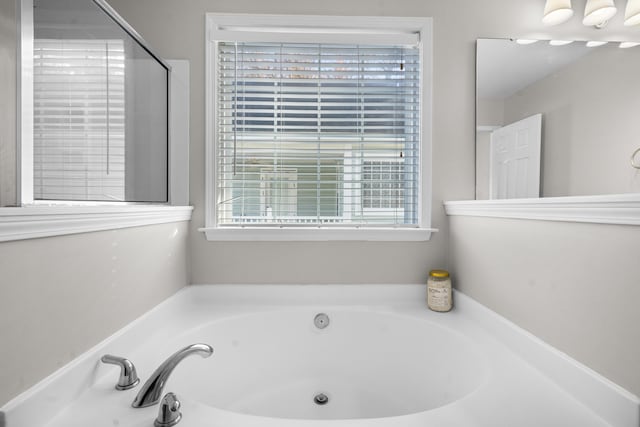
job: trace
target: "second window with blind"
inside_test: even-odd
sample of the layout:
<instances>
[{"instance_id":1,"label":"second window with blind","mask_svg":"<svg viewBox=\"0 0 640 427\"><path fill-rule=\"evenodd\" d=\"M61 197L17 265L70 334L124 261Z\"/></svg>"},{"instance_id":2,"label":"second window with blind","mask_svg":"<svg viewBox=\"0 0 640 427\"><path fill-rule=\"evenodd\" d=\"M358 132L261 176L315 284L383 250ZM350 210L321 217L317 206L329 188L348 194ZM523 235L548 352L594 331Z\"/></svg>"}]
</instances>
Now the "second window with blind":
<instances>
[{"instance_id":1,"label":"second window with blind","mask_svg":"<svg viewBox=\"0 0 640 427\"><path fill-rule=\"evenodd\" d=\"M211 183L210 221L216 227L285 227L308 226L323 228L425 227L421 207L423 174L424 122L424 60L425 22L403 26L399 20L370 21L360 17L354 26L349 20L326 21L322 18L310 18L316 26L285 24L286 17L266 18L280 20L279 25L226 26L224 17L210 16L209 46L210 106L208 113Z\"/></svg>"}]
</instances>

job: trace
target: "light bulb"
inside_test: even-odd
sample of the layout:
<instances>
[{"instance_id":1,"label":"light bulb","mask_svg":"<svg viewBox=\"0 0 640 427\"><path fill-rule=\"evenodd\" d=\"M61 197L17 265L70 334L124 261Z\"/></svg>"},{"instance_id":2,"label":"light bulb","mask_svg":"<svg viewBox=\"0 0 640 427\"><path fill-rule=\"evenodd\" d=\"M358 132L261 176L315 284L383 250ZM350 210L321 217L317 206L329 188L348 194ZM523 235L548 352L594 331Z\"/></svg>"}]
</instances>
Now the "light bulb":
<instances>
[{"instance_id":1,"label":"light bulb","mask_svg":"<svg viewBox=\"0 0 640 427\"><path fill-rule=\"evenodd\" d=\"M587 26L599 26L611 19L616 14L617 10L613 0L587 0L584 16L583 24Z\"/></svg>"},{"instance_id":2,"label":"light bulb","mask_svg":"<svg viewBox=\"0 0 640 427\"><path fill-rule=\"evenodd\" d=\"M625 10L624 25L629 26L640 24L640 0L628 0L627 5Z\"/></svg>"},{"instance_id":3,"label":"light bulb","mask_svg":"<svg viewBox=\"0 0 640 427\"><path fill-rule=\"evenodd\" d=\"M571 0L546 0L543 16L542 22L546 25L555 25L563 23L570 19L573 15L573 10L571 6Z\"/></svg>"}]
</instances>

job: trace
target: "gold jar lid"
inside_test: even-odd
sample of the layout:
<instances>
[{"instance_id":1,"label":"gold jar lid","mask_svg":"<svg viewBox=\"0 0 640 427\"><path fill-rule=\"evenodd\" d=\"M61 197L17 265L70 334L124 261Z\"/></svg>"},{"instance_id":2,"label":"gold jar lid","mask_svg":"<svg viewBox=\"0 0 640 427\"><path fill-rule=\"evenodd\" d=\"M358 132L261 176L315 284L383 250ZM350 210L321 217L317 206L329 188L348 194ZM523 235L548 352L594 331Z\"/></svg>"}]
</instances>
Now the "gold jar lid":
<instances>
[{"instance_id":1,"label":"gold jar lid","mask_svg":"<svg viewBox=\"0 0 640 427\"><path fill-rule=\"evenodd\" d=\"M430 277L439 278L448 278L449 276L449 272L445 270L431 270L429 274Z\"/></svg>"}]
</instances>

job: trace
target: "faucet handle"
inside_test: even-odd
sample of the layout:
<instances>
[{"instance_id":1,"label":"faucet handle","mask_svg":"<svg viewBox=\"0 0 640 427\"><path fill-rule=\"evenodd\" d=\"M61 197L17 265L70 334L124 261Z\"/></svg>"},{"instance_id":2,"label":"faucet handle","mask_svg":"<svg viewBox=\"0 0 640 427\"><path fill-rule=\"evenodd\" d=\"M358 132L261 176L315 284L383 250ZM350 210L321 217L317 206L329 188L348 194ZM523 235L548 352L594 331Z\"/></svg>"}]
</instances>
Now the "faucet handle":
<instances>
[{"instance_id":1,"label":"faucet handle","mask_svg":"<svg viewBox=\"0 0 640 427\"><path fill-rule=\"evenodd\" d=\"M127 390L136 386L140 382L135 367L131 361L125 358L120 357L107 354L107 355L102 356L101 361L104 363L117 365L121 367L119 379L115 387L118 390Z\"/></svg>"},{"instance_id":2,"label":"faucet handle","mask_svg":"<svg viewBox=\"0 0 640 427\"><path fill-rule=\"evenodd\" d=\"M170 427L176 425L181 419L182 414L179 409L181 405L177 397L173 392L168 392L162 399L160 403L158 415L154 423L154 427Z\"/></svg>"}]
</instances>

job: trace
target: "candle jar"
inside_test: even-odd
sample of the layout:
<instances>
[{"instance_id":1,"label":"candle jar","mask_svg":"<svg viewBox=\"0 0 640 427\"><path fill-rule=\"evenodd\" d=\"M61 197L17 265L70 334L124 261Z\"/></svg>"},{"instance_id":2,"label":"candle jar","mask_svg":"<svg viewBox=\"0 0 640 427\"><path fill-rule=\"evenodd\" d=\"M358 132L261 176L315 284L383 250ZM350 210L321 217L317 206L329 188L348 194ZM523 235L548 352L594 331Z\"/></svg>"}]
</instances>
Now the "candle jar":
<instances>
[{"instance_id":1,"label":"candle jar","mask_svg":"<svg viewBox=\"0 0 640 427\"><path fill-rule=\"evenodd\" d=\"M452 310L452 289L450 276L448 271L444 270L433 270L430 271L427 283L427 305L431 310L439 312L446 312Z\"/></svg>"}]
</instances>

